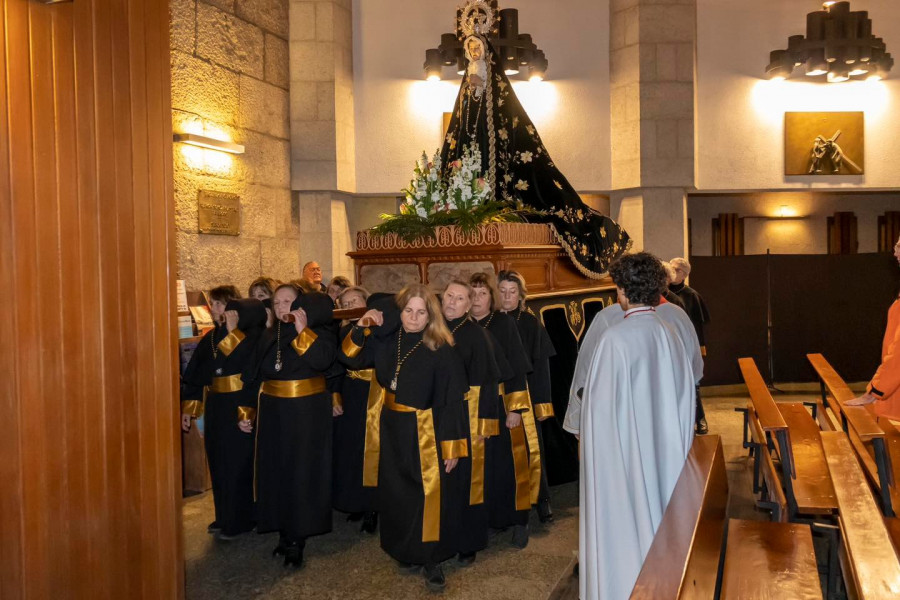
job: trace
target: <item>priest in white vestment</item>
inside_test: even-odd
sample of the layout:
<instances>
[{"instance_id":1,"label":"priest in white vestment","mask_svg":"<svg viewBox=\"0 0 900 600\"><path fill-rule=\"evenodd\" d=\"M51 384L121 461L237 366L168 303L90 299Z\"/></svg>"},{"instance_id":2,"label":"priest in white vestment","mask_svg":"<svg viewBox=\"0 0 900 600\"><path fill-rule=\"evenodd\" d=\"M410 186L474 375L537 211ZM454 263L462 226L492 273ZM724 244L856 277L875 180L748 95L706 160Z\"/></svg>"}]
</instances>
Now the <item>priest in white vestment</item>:
<instances>
[{"instance_id":1,"label":"priest in white vestment","mask_svg":"<svg viewBox=\"0 0 900 600\"><path fill-rule=\"evenodd\" d=\"M603 331L593 352L585 382L579 431L581 440L580 533L580 595L583 600L623 600L629 597L687 456L693 437L695 401L694 377L690 356L678 335L657 314L660 292L667 278L659 260L646 252L622 257L610 269L624 313L623 321Z\"/></svg>"},{"instance_id":2,"label":"priest in white vestment","mask_svg":"<svg viewBox=\"0 0 900 600\"><path fill-rule=\"evenodd\" d=\"M578 354L570 391L568 408L563 421L563 428L576 436L580 435L580 426L582 399L581 394L584 387L594 351L603 333L609 328L623 321L625 312L619 304L615 303L605 308L594 317L582 343ZM694 377L695 387L703 377L704 362L696 331L687 313L681 308L662 299L656 308L658 316L675 331L683 343L688 352Z\"/></svg>"}]
</instances>

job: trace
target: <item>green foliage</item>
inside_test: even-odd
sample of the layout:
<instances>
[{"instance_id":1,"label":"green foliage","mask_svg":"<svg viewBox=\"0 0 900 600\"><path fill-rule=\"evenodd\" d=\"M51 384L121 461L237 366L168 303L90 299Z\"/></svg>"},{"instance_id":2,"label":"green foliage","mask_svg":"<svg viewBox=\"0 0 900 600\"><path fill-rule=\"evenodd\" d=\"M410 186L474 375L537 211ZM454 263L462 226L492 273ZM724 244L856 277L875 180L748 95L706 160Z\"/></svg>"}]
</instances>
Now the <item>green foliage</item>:
<instances>
[{"instance_id":1,"label":"green foliage","mask_svg":"<svg viewBox=\"0 0 900 600\"><path fill-rule=\"evenodd\" d=\"M536 216L542 213L522 208L513 209L508 203L489 201L466 210L458 209L438 212L422 217L415 213L389 214L381 214L383 222L370 230L377 235L395 234L406 242L411 243L418 239L430 238L435 239L435 227L455 225L464 233L470 233L480 225L495 222L522 222L529 216Z\"/></svg>"}]
</instances>

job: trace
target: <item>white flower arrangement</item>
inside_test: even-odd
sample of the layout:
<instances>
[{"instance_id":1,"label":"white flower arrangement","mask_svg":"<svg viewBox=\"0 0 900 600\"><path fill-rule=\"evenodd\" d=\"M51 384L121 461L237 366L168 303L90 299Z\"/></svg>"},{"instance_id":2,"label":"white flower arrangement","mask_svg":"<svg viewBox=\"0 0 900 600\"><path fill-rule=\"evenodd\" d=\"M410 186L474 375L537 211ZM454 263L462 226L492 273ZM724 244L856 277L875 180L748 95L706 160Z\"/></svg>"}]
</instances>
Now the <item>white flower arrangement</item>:
<instances>
[{"instance_id":1,"label":"white flower arrangement","mask_svg":"<svg viewBox=\"0 0 900 600\"><path fill-rule=\"evenodd\" d=\"M444 182L440 179L441 162L439 150L435 152L430 162L424 151L414 170L414 177L407 188L403 190L406 198L405 204L401 205L401 214L415 214L425 219L433 214L458 210L469 211L489 201L493 190L493 184L482 176L481 153L474 143L472 146L464 148L462 156L449 164L450 170Z\"/></svg>"}]
</instances>

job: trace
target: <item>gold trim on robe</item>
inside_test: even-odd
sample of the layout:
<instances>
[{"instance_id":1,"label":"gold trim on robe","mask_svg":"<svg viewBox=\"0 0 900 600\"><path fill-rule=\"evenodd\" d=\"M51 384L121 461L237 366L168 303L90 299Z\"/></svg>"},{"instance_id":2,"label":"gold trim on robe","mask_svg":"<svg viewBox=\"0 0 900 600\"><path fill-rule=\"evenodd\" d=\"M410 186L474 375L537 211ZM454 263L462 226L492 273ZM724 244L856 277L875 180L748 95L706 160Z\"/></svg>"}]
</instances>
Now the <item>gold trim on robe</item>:
<instances>
[{"instance_id":1,"label":"gold trim on robe","mask_svg":"<svg viewBox=\"0 0 900 600\"><path fill-rule=\"evenodd\" d=\"M262 383L260 390L261 394L265 394L269 396L281 398L295 398L304 397L326 392L327 390L325 377L321 376L300 380L267 380Z\"/></svg>"},{"instance_id":2,"label":"gold trim on robe","mask_svg":"<svg viewBox=\"0 0 900 600\"><path fill-rule=\"evenodd\" d=\"M493 437L499 435L499 431L500 423L499 419L484 419L478 418L477 433L483 437Z\"/></svg>"},{"instance_id":3,"label":"gold trim on robe","mask_svg":"<svg viewBox=\"0 0 900 600\"><path fill-rule=\"evenodd\" d=\"M243 389L243 383L241 379L241 374L233 374L233 375L217 377L213 377L209 389L210 392L224 394L239 391Z\"/></svg>"},{"instance_id":4,"label":"gold trim on robe","mask_svg":"<svg viewBox=\"0 0 900 600\"><path fill-rule=\"evenodd\" d=\"M182 414L188 414L193 418L197 418L203 414L203 405L201 400L187 400L181 402L181 410Z\"/></svg>"},{"instance_id":5,"label":"gold trim on robe","mask_svg":"<svg viewBox=\"0 0 900 600\"><path fill-rule=\"evenodd\" d=\"M520 391L505 393L503 395L504 404L506 408L507 412L518 411L530 411L531 405L527 390L522 390Z\"/></svg>"},{"instance_id":6,"label":"gold trim on robe","mask_svg":"<svg viewBox=\"0 0 900 600\"><path fill-rule=\"evenodd\" d=\"M368 381L370 382L367 400L365 438L363 464L363 487L378 487L378 473L380 457L380 417L385 398L385 391L377 381L374 368L357 371L347 371L347 375L352 378Z\"/></svg>"},{"instance_id":7,"label":"gold trim on robe","mask_svg":"<svg viewBox=\"0 0 900 600\"><path fill-rule=\"evenodd\" d=\"M422 531L422 542L435 542L440 540L441 489L440 476L440 463L438 458L432 409L420 410L413 409L416 414L417 423L419 452L424 495L424 505Z\"/></svg>"},{"instance_id":8,"label":"gold trim on robe","mask_svg":"<svg viewBox=\"0 0 900 600\"><path fill-rule=\"evenodd\" d=\"M509 430L511 442L516 483L516 510L530 510L531 506L530 494L531 490L527 445L523 425Z\"/></svg>"},{"instance_id":9,"label":"gold trim on robe","mask_svg":"<svg viewBox=\"0 0 900 600\"><path fill-rule=\"evenodd\" d=\"M245 334L239 329L235 328L224 338L218 343L218 349L223 352L225 356L229 356L234 350L245 338Z\"/></svg>"},{"instance_id":10,"label":"gold trim on robe","mask_svg":"<svg viewBox=\"0 0 900 600\"><path fill-rule=\"evenodd\" d=\"M247 420L253 422L256 418L257 412L257 408L242 406L237 407L238 421L242 421Z\"/></svg>"},{"instance_id":11,"label":"gold trim on robe","mask_svg":"<svg viewBox=\"0 0 900 600\"><path fill-rule=\"evenodd\" d=\"M468 457L469 455L467 439L459 439L457 440L446 440L440 442L441 450L441 456L443 460Z\"/></svg>"},{"instance_id":12,"label":"gold trim on robe","mask_svg":"<svg viewBox=\"0 0 900 600\"><path fill-rule=\"evenodd\" d=\"M332 392L332 408L338 407L343 408L343 401L341 393L337 392Z\"/></svg>"},{"instance_id":13,"label":"gold trim on robe","mask_svg":"<svg viewBox=\"0 0 900 600\"><path fill-rule=\"evenodd\" d=\"M533 404L534 416L538 419L542 419L551 417L555 416L555 412L552 403L545 403Z\"/></svg>"},{"instance_id":14,"label":"gold trim on robe","mask_svg":"<svg viewBox=\"0 0 900 600\"><path fill-rule=\"evenodd\" d=\"M471 386L466 395L472 449L471 454L471 475L469 505L483 504L484 499L485 439L477 439L477 435L481 435L481 421L478 417L480 390L480 386Z\"/></svg>"},{"instance_id":15,"label":"gold trim on robe","mask_svg":"<svg viewBox=\"0 0 900 600\"><path fill-rule=\"evenodd\" d=\"M296 351L298 355L302 356L316 340L318 336L309 327L305 327L291 343L292 348Z\"/></svg>"},{"instance_id":16,"label":"gold trim on robe","mask_svg":"<svg viewBox=\"0 0 900 600\"><path fill-rule=\"evenodd\" d=\"M343 353L350 358L355 358L362 351L363 347L356 344L352 339L353 329L351 329L344 338L341 348ZM369 337L371 330L368 328L364 328L363 333L364 337Z\"/></svg>"},{"instance_id":17,"label":"gold trim on robe","mask_svg":"<svg viewBox=\"0 0 900 600\"><path fill-rule=\"evenodd\" d=\"M540 486L541 474L541 463L540 450L538 438L537 426L533 409L522 412L522 418L528 444L528 457L530 476L530 494L531 504L537 503ZM526 390L525 394L530 406L530 394Z\"/></svg>"}]
</instances>

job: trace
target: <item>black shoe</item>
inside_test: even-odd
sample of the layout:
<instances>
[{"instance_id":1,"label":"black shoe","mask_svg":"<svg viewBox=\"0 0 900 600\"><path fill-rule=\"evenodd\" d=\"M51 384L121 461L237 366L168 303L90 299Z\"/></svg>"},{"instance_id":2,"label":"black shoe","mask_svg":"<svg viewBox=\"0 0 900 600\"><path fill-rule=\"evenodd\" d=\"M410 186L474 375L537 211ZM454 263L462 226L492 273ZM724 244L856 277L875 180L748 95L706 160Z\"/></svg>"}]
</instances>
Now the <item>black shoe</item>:
<instances>
[{"instance_id":1,"label":"black shoe","mask_svg":"<svg viewBox=\"0 0 900 600\"><path fill-rule=\"evenodd\" d=\"M298 568L302 567L303 559L303 551L305 544L304 542L293 542L285 547L284 558L284 566L292 566Z\"/></svg>"},{"instance_id":2,"label":"black shoe","mask_svg":"<svg viewBox=\"0 0 900 600\"><path fill-rule=\"evenodd\" d=\"M421 565L414 564L410 563L406 563L401 561L397 561L398 570L403 574L418 574L421 569Z\"/></svg>"},{"instance_id":3,"label":"black shoe","mask_svg":"<svg viewBox=\"0 0 900 600\"><path fill-rule=\"evenodd\" d=\"M511 543L515 548L523 549L528 546L529 538L529 533L527 525L514 525Z\"/></svg>"},{"instance_id":4,"label":"black shoe","mask_svg":"<svg viewBox=\"0 0 900 600\"><path fill-rule=\"evenodd\" d=\"M475 562L477 553L475 551L470 553L459 553L457 559L458 564L461 566L470 566Z\"/></svg>"},{"instance_id":5,"label":"black shoe","mask_svg":"<svg viewBox=\"0 0 900 600\"><path fill-rule=\"evenodd\" d=\"M363 519L365 513L361 512L352 512L354 513L349 513L346 519L347 522L357 522Z\"/></svg>"},{"instance_id":6,"label":"black shoe","mask_svg":"<svg viewBox=\"0 0 900 600\"><path fill-rule=\"evenodd\" d=\"M216 536L217 540L227 541L231 541L238 538L242 533L234 534L227 534L223 532L225 531L220 531Z\"/></svg>"},{"instance_id":7,"label":"black shoe","mask_svg":"<svg viewBox=\"0 0 900 600\"><path fill-rule=\"evenodd\" d=\"M579 576L579 562L576 562L573 568L572 575L573 577L578 578Z\"/></svg>"},{"instance_id":8,"label":"black shoe","mask_svg":"<svg viewBox=\"0 0 900 600\"><path fill-rule=\"evenodd\" d=\"M548 523L554 521L554 516L552 512L549 499L538 501L537 508L537 512L540 523Z\"/></svg>"},{"instance_id":9,"label":"black shoe","mask_svg":"<svg viewBox=\"0 0 900 600\"><path fill-rule=\"evenodd\" d=\"M697 423L696 428L696 435L706 435L709 431L707 422L705 418L701 418L699 422Z\"/></svg>"},{"instance_id":10,"label":"black shoe","mask_svg":"<svg viewBox=\"0 0 900 600\"><path fill-rule=\"evenodd\" d=\"M444 590L446 583L442 568L440 564L432 566L425 566L424 574L427 590L434 592L439 592Z\"/></svg>"},{"instance_id":11,"label":"black shoe","mask_svg":"<svg viewBox=\"0 0 900 600\"><path fill-rule=\"evenodd\" d=\"M207 533L212 534L214 534L222 530L221 529L221 528L217 521L214 521L209 524L207 529Z\"/></svg>"},{"instance_id":12,"label":"black shoe","mask_svg":"<svg viewBox=\"0 0 900 600\"><path fill-rule=\"evenodd\" d=\"M491 537L495 537L507 531L508 529L507 527L499 528L491 527L489 530L489 536Z\"/></svg>"},{"instance_id":13,"label":"black shoe","mask_svg":"<svg viewBox=\"0 0 900 600\"><path fill-rule=\"evenodd\" d=\"M372 534L376 532L378 521L378 516L377 512L366 512L362 520L362 524L360 530L362 532Z\"/></svg>"},{"instance_id":14,"label":"black shoe","mask_svg":"<svg viewBox=\"0 0 900 600\"><path fill-rule=\"evenodd\" d=\"M278 545L273 549L272 554L273 557L278 556L284 556L286 553L286 549L289 543L286 537L280 533Z\"/></svg>"}]
</instances>

